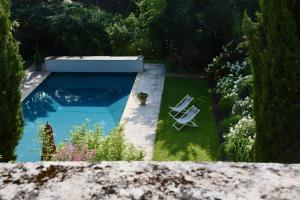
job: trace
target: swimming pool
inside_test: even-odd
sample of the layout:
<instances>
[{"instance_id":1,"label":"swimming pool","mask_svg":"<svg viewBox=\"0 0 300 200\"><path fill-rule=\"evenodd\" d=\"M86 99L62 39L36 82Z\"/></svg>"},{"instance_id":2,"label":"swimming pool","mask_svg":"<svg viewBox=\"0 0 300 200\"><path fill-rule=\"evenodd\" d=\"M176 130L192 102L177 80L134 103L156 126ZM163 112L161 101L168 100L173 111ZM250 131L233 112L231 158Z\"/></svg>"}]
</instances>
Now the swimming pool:
<instances>
[{"instance_id":1,"label":"swimming pool","mask_svg":"<svg viewBox=\"0 0 300 200\"><path fill-rule=\"evenodd\" d=\"M19 143L16 149L17 158L17 162L29 162L40 161L40 149L38 129L40 125L49 122L53 128L55 141L57 145L69 138L70 131L74 128L75 125L80 125L88 121L91 129L94 124L99 123L103 128L104 134L108 134L119 123L136 76L136 73L124 73L120 74L112 73L51 73L22 103L25 124L22 138Z\"/></svg>"}]
</instances>

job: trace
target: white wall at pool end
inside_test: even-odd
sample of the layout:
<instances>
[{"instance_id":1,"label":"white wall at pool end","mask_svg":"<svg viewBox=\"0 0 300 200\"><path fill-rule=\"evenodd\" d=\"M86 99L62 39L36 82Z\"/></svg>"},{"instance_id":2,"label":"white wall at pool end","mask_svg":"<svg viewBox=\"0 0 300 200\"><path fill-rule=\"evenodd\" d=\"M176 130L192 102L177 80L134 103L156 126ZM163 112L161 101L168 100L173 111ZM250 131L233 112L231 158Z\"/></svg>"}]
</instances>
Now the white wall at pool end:
<instances>
[{"instance_id":1,"label":"white wall at pool end","mask_svg":"<svg viewBox=\"0 0 300 200\"><path fill-rule=\"evenodd\" d=\"M73 57L69 57L63 56L65 57L49 57L45 58L45 67L46 71L53 72L143 72L144 68L144 56L117 57L103 56L93 56Z\"/></svg>"}]
</instances>

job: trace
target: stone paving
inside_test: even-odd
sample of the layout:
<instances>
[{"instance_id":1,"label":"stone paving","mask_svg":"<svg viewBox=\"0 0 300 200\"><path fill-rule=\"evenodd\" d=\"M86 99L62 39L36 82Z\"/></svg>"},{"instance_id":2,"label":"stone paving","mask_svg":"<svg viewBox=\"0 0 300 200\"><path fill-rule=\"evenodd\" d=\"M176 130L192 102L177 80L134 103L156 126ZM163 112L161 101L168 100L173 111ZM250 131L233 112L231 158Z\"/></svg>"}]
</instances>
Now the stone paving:
<instances>
[{"instance_id":1,"label":"stone paving","mask_svg":"<svg viewBox=\"0 0 300 200\"><path fill-rule=\"evenodd\" d=\"M39 71L35 71L34 67L30 67L29 69L25 70L25 76L24 76L21 88L22 96L21 100L23 101L42 81L49 76L51 72L43 71L45 70Z\"/></svg>"},{"instance_id":2,"label":"stone paving","mask_svg":"<svg viewBox=\"0 0 300 200\"><path fill-rule=\"evenodd\" d=\"M126 106L120 123L124 124L125 132L125 136L128 141L132 143L136 146L142 148L145 152L145 160L152 160L153 147L155 142L156 130L160 108L162 94L165 76L165 69L164 65L158 64L145 64L145 71L142 73L138 73L136 80L133 87ZM137 92L144 92L148 93L147 105L141 107L137 98Z\"/></svg>"}]
</instances>

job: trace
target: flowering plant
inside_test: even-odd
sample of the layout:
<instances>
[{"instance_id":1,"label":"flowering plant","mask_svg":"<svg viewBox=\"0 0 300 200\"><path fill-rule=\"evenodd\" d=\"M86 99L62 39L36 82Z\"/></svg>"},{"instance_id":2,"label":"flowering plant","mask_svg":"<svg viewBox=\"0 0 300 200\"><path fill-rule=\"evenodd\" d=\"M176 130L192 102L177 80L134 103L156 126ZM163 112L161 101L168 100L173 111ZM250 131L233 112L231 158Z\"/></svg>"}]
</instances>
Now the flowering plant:
<instances>
[{"instance_id":1,"label":"flowering plant","mask_svg":"<svg viewBox=\"0 0 300 200\"><path fill-rule=\"evenodd\" d=\"M55 160L64 161L99 161L108 160L112 161L127 160L142 160L144 157L144 152L138 149L131 144L126 142L122 126L116 128L107 136L103 136L102 131L100 125L96 125L94 130L89 130L87 122L81 126L77 127L72 131L70 140L67 142L62 144L54 157Z\"/></svg>"},{"instance_id":2,"label":"flowering plant","mask_svg":"<svg viewBox=\"0 0 300 200\"><path fill-rule=\"evenodd\" d=\"M88 149L88 145L85 143L78 144L66 143L60 147L57 153L54 158L55 160L62 161L92 161L94 158L96 154L96 153L95 149L91 150Z\"/></svg>"},{"instance_id":3,"label":"flowering plant","mask_svg":"<svg viewBox=\"0 0 300 200\"><path fill-rule=\"evenodd\" d=\"M227 156L230 160L237 161L242 161L249 162L253 161L253 147L256 135L255 122L251 117L247 116L247 117L242 118L235 126L230 128L230 132L226 135L225 134L225 139L224 150Z\"/></svg>"},{"instance_id":4,"label":"flowering plant","mask_svg":"<svg viewBox=\"0 0 300 200\"><path fill-rule=\"evenodd\" d=\"M232 114L235 115L239 115L245 117L247 116L252 117L253 115L253 101L248 95L245 99L236 101L233 106L232 110Z\"/></svg>"},{"instance_id":5,"label":"flowering plant","mask_svg":"<svg viewBox=\"0 0 300 200\"><path fill-rule=\"evenodd\" d=\"M224 118L220 127L220 130L225 134L224 151L228 159L235 161L253 161L253 146L255 138L255 121L252 119L253 115L253 101L251 97L253 77L251 73L251 68L246 57L245 51L241 50L234 40L229 43L229 44L223 47L223 52L214 58L212 63L207 66L206 71L217 81L216 92L221 95L219 102L219 108L225 118Z\"/></svg>"}]
</instances>

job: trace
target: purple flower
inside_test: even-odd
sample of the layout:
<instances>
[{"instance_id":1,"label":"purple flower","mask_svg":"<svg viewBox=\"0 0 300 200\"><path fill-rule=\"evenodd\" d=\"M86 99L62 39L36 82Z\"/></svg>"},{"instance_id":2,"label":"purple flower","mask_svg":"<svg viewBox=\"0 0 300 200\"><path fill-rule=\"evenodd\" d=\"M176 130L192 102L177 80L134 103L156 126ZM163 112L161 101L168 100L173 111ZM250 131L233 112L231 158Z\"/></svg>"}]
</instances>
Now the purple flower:
<instances>
[{"instance_id":1,"label":"purple flower","mask_svg":"<svg viewBox=\"0 0 300 200\"><path fill-rule=\"evenodd\" d=\"M55 156L55 160L62 161L89 161L93 160L96 154L96 153L95 149L91 150L88 149L88 145L85 143L77 144L66 143L68 144L65 144L60 148Z\"/></svg>"}]
</instances>

